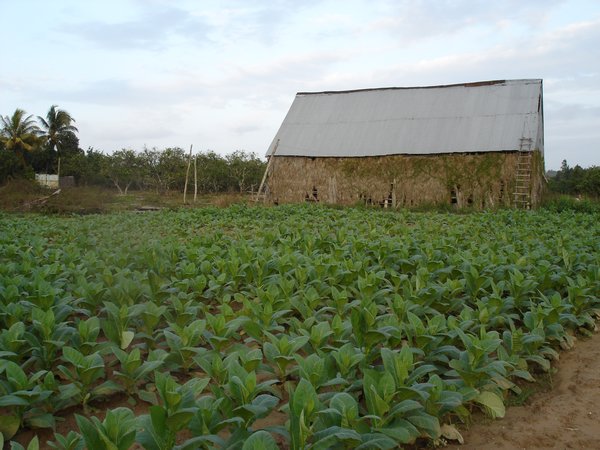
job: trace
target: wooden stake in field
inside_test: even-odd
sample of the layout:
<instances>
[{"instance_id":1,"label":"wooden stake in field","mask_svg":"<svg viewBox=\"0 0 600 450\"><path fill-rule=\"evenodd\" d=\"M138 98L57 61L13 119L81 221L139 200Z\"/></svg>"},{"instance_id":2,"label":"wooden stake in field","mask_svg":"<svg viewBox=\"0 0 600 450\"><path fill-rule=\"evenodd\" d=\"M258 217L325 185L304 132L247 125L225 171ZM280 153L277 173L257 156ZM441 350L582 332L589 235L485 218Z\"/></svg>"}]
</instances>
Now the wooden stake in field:
<instances>
[{"instance_id":1,"label":"wooden stake in field","mask_svg":"<svg viewBox=\"0 0 600 450\"><path fill-rule=\"evenodd\" d=\"M191 146L190 144L190 149L186 174L185 182L184 186L183 203L186 204L186 198L189 175L189 173L191 164L192 150L193 143Z\"/></svg>"},{"instance_id":2,"label":"wooden stake in field","mask_svg":"<svg viewBox=\"0 0 600 450\"><path fill-rule=\"evenodd\" d=\"M192 201L196 202L197 196L197 158L198 157L194 156L194 200Z\"/></svg>"}]
</instances>

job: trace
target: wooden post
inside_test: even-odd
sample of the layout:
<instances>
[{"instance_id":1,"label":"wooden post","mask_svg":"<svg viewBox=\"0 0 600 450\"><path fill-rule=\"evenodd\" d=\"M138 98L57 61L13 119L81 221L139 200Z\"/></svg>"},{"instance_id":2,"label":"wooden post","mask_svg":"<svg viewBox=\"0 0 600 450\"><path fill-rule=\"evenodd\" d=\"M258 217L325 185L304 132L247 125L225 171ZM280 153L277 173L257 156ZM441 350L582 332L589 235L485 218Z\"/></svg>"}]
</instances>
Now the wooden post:
<instances>
[{"instance_id":1,"label":"wooden post","mask_svg":"<svg viewBox=\"0 0 600 450\"><path fill-rule=\"evenodd\" d=\"M188 163L187 168L185 182L184 187L183 201L184 205L186 202L186 198L188 182L190 168L191 164L192 148L193 143L191 146L190 144L190 151L188 159Z\"/></svg>"},{"instance_id":2,"label":"wooden post","mask_svg":"<svg viewBox=\"0 0 600 450\"><path fill-rule=\"evenodd\" d=\"M194 156L194 197L193 201L196 202L197 196L197 158L198 157Z\"/></svg>"},{"instance_id":3,"label":"wooden post","mask_svg":"<svg viewBox=\"0 0 600 450\"><path fill-rule=\"evenodd\" d=\"M278 146L280 140L278 139L271 153L268 157L267 165L262 179L258 190L255 198L255 202L258 202L259 197L262 191L265 181L266 181L269 170L273 161L273 157Z\"/></svg>"}]
</instances>

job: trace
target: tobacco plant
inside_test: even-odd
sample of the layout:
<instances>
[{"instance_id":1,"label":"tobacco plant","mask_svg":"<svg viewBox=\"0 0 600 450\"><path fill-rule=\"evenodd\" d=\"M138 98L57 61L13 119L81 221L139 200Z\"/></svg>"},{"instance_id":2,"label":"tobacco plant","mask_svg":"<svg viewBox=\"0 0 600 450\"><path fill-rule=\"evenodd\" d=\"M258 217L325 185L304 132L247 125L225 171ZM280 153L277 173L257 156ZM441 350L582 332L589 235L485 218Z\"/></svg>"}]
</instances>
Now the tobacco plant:
<instances>
[{"instance_id":1,"label":"tobacco plant","mask_svg":"<svg viewBox=\"0 0 600 450\"><path fill-rule=\"evenodd\" d=\"M10 439L23 425L32 428L55 428L55 418L43 408L45 402L54 392L45 389L41 379L49 373L45 371L39 371L30 376L25 373L21 367L12 361L0 360L0 407L2 411L0 415L0 434Z\"/></svg>"},{"instance_id":2,"label":"tobacco plant","mask_svg":"<svg viewBox=\"0 0 600 450\"><path fill-rule=\"evenodd\" d=\"M139 215L126 213L70 218L0 214L0 346L2 398L2 427L33 427L36 418L53 416L76 402L88 410L95 400L120 390L153 405L135 425L137 443L149 448L274 448L274 432L284 437L292 448L392 448L425 440L434 443L442 425L469 420L469 413L478 407L492 417L502 417L505 403L541 371L550 371L560 349L575 346L575 335L592 333L599 312L600 268L597 253L600 222L595 215L533 211L499 211L462 215L362 209L332 209L313 204L262 208L235 205L228 208L198 208ZM257 431L257 420L274 411L288 415L286 425ZM54 438L54 448L82 448L85 439L76 432ZM81 418L90 436L109 424Z\"/></svg>"},{"instance_id":3,"label":"tobacco plant","mask_svg":"<svg viewBox=\"0 0 600 450\"><path fill-rule=\"evenodd\" d=\"M107 396L122 390L121 386L111 380L107 380L99 384L97 382L105 378L105 363L101 356L98 352L85 356L74 348L68 347L63 347L62 352L62 358L66 365L59 365L57 369L69 383L60 386L60 390L59 399L66 402L70 401L75 404L79 404L84 407L84 411L88 411L89 402L99 397Z\"/></svg>"},{"instance_id":4,"label":"tobacco plant","mask_svg":"<svg viewBox=\"0 0 600 450\"><path fill-rule=\"evenodd\" d=\"M77 424L87 448L97 450L128 450L134 442L136 437L136 420L132 411L127 408L120 407L112 410L107 411L105 418L102 422L97 417L86 418L80 415L75 416ZM69 439L63 439L63 442L76 447L79 445L76 436L72 435Z\"/></svg>"}]
</instances>

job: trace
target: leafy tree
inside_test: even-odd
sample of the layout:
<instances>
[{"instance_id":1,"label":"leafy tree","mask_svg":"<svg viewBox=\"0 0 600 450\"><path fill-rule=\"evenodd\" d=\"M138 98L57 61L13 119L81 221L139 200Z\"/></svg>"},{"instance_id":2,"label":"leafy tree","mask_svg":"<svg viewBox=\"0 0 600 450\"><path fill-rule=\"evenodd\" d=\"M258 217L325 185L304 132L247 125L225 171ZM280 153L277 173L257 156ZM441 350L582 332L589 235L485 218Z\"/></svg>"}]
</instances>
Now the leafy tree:
<instances>
[{"instance_id":1,"label":"leafy tree","mask_svg":"<svg viewBox=\"0 0 600 450\"><path fill-rule=\"evenodd\" d=\"M254 153L248 153L238 150L226 157L229 168L229 170L232 180L236 183L240 193L252 186L256 186L257 189L265 168L265 163L258 158Z\"/></svg>"},{"instance_id":2,"label":"leafy tree","mask_svg":"<svg viewBox=\"0 0 600 450\"><path fill-rule=\"evenodd\" d=\"M586 170L581 186L583 191L588 194L597 198L600 198L600 166L592 166Z\"/></svg>"},{"instance_id":3,"label":"leafy tree","mask_svg":"<svg viewBox=\"0 0 600 450\"><path fill-rule=\"evenodd\" d=\"M110 179L117 188L121 195L126 195L131 185L135 182L140 182L142 175L142 164L141 160L133 150L129 149L122 149L107 157L103 160L101 172L105 176Z\"/></svg>"},{"instance_id":4,"label":"leafy tree","mask_svg":"<svg viewBox=\"0 0 600 450\"><path fill-rule=\"evenodd\" d=\"M594 166L587 168L583 168L577 164L574 168L570 168L566 160L562 161L561 168L551 180L550 178L549 186L551 190L562 194L577 195L585 195L595 197L600 197L600 167Z\"/></svg>"},{"instance_id":5,"label":"leafy tree","mask_svg":"<svg viewBox=\"0 0 600 450\"><path fill-rule=\"evenodd\" d=\"M57 158L68 147L73 147L73 140L77 140L76 149L78 146L78 141L75 134L78 130L73 124L74 120L68 112L58 109L57 105L52 105L45 118L38 116L43 134L42 135L46 142L47 148L52 155L56 152Z\"/></svg>"},{"instance_id":6,"label":"leafy tree","mask_svg":"<svg viewBox=\"0 0 600 450\"><path fill-rule=\"evenodd\" d=\"M31 115L25 116L25 111L21 109L16 109L12 116L0 116L0 140L3 144L6 150L14 152L18 156L23 167L27 166L25 155L33 150L39 145L40 141L39 136L41 132Z\"/></svg>"},{"instance_id":7,"label":"leafy tree","mask_svg":"<svg viewBox=\"0 0 600 450\"><path fill-rule=\"evenodd\" d=\"M225 159L213 151L208 151L208 152L196 155L197 161L198 181L199 189L204 192L222 192L227 190L230 185L229 178L229 168Z\"/></svg>"},{"instance_id":8,"label":"leafy tree","mask_svg":"<svg viewBox=\"0 0 600 450\"><path fill-rule=\"evenodd\" d=\"M172 189L182 189L184 184L187 164L187 157L183 149L176 147L162 150L145 148L140 156L142 165L144 166L145 184L160 193L165 193Z\"/></svg>"},{"instance_id":9,"label":"leafy tree","mask_svg":"<svg viewBox=\"0 0 600 450\"><path fill-rule=\"evenodd\" d=\"M33 173L24 166L22 164L21 160L14 152L6 150L3 143L0 140L0 184L5 182L12 178L23 177L33 177Z\"/></svg>"},{"instance_id":10,"label":"leafy tree","mask_svg":"<svg viewBox=\"0 0 600 450\"><path fill-rule=\"evenodd\" d=\"M107 161L110 157L91 147L86 152L79 148L77 152L68 150L64 158L61 159L61 171L63 175L69 175L74 177L78 185L110 185L111 181L103 172L104 168L108 165Z\"/></svg>"}]
</instances>

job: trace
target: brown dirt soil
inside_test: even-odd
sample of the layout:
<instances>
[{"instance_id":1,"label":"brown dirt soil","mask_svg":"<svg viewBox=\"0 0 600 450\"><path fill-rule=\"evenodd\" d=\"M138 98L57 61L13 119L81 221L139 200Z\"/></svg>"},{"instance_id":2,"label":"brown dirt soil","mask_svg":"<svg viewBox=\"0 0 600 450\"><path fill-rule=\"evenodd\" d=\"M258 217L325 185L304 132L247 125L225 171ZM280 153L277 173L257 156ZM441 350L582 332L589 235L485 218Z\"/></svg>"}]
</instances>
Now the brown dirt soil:
<instances>
[{"instance_id":1,"label":"brown dirt soil","mask_svg":"<svg viewBox=\"0 0 600 450\"><path fill-rule=\"evenodd\" d=\"M559 361L556 365L557 370L554 376L552 389L532 395L523 406L508 407L504 419L493 421L478 421L466 431L461 431L465 441L464 445L451 445L445 448L453 450L497 449L501 450L518 449L600 449L600 333L588 339L578 341L572 350L561 352Z\"/></svg>"}]
</instances>

